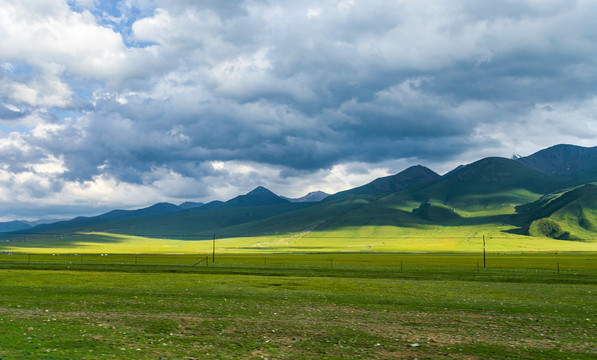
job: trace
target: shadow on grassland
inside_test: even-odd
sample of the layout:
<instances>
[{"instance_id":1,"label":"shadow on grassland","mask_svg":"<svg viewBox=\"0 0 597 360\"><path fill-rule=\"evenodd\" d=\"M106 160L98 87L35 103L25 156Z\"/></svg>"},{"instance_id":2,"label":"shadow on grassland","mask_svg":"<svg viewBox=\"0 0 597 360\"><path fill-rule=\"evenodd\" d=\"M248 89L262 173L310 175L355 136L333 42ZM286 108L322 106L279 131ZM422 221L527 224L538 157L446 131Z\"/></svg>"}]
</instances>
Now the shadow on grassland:
<instances>
[{"instance_id":1,"label":"shadow on grassland","mask_svg":"<svg viewBox=\"0 0 597 360\"><path fill-rule=\"evenodd\" d=\"M0 240L0 249L29 248L62 248L75 247L79 248L89 246L84 243L99 243L114 244L123 242L126 239L115 237L102 235L71 233L67 233L65 234L25 234Z\"/></svg>"},{"instance_id":2,"label":"shadow on grassland","mask_svg":"<svg viewBox=\"0 0 597 360\"><path fill-rule=\"evenodd\" d=\"M0 251L15 250L15 248L78 248L78 249L92 246L99 243L104 244L117 244L129 241L137 236L103 233L99 234L91 233L65 233L61 234L23 234L16 237L0 239ZM202 237L194 235L192 240L211 240L213 235L206 235Z\"/></svg>"}]
</instances>

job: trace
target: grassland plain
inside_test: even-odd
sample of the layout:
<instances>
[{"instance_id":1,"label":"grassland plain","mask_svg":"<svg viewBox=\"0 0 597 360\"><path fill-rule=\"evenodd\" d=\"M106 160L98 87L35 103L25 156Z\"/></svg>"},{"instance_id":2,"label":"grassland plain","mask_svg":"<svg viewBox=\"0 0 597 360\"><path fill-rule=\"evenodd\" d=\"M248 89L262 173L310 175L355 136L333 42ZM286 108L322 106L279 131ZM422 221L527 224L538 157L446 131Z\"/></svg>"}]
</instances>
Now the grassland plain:
<instances>
[{"instance_id":1,"label":"grassland plain","mask_svg":"<svg viewBox=\"0 0 597 360\"><path fill-rule=\"evenodd\" d=\"M222 254L208 267L203 264L192 266L198 255L145 255L135 264L133 255L82 257L74 254L57 256L35 255L32 262L27 255L1 255L0 264L0 358L94 359L115 358L120 359L287 358L296 359L327 358L432 359L436 358L473 359L593 359L597 353L597 253L563 253L489 254L487 269L475 267L483 258L477 253L398 254L346 253L290 254Z\"/></svg>"},{"instance_id":2,"label":"grassland plain","mask_svg":"<svg viewBox=\"0 0 597 360\"><path fill-rule=\"evenodd\" d=\"M548 238L527 236L510 233L516 227L505 224L457 225L449 226L422 225L414 227L404 227L373 225L346 227L321 231L312 231L308 228L302 231L249 237L225 237L225 234L216 234L216 251L223 253L254 253L303 252L476 252L482 251L482 243L484 235L488 252L571 251L597 251L597 241L567 241ZM33 235L15 240L3 240L0 244L0 251L10 251L22 253L169 253L204 254L212 252L214 234L173 238L158 238L97 232L53 235L49 234Z\"/></svg>"}]
</instances>

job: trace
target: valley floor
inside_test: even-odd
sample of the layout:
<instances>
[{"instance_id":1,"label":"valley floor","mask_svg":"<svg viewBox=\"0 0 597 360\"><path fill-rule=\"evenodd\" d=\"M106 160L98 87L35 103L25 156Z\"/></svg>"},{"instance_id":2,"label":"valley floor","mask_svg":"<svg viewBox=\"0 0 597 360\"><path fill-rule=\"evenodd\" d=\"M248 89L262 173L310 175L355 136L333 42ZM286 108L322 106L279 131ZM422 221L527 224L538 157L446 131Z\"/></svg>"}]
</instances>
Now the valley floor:
<instances>
[{"instance_id":1,"label":"valley floor","mask_svg":"<svg viewBox=\"0 0 597 360\"><path fill-rule=\"evenodd\" d=\"M231 237L225 234L213 234L193 235L176 238L158 238L95 232L55 236L49 235L36 235L0 241L0 252L39 253L162 253L211 254L213 250L213 236L216 240L216 251L220 253L277 253L300 252L483 252L483 238L486 243L486 252L536 252L597 251L597 241L570 241L513 234L514 226L498 226L425 227L415 228L388 226L365 226L340 228L336 230L318 231L306 230L292 233L252 237Z\"/></svg>"},{"instance_id":2,"label":"valley floor","mask_svg":"<svg viewBox=\"0 0 597 360\"><path fill-rule=\"evenodd\" d=\"M74 255L64 263L38 257L31 260L3 255L0 262L0 359L40 358L57 359L140 359L212 359L234 358L257 359L338 359L342 358L407 359L513 359L590 359L597 353L597 301L597 253L585 253L504 255L492 254L485 269L475 267L480 259L478 254L335 254L302 255L221 255L214 263L193 265L190 255L164 256L137 259L138 263L121 264L123 257L83 258L82 265ZM290 259L305 256L300 265ZM178 265L165 265L173 259Z\"/></svg>"}]
</instances>

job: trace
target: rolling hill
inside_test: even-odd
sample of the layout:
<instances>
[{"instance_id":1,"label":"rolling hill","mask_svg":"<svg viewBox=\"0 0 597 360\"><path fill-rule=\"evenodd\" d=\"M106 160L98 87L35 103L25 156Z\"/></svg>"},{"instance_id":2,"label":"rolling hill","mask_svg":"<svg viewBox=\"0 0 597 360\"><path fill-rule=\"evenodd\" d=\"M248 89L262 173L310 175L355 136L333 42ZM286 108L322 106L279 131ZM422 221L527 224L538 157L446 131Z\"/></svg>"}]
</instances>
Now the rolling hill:
<instances>
[{"instance_id":1,"label":"rolling hill","mask_svg":"<svg viewBox=\"0 0 597 360\"><path fill-rule=\"evenodd\" d=\"M428 183L439 179L441 176L429 169L421 165L417 165L409 168L397 174L385 177L379 178L365 185L361 186L332 195L333 199L347 195L360 195L364 194L373 195L387 195L409 187Z\"/></svg>"},{"instance_id":2,"label":"rolling hill","mask_svg":"<svg viewBox=\"0 0 597 360\"><path fill-rule=\"evenodd\" d=\"M414 166L394 175L377 179L365 185L337 193L317 202L292 202L263 187L258 187L248 193L226 201L213 201L207 204L184 203L179 206L163 203L142 209L129 211L117 210L96 217L82 218L34 227L32 233L105 233L176 239L197 239L216 232L219 237L294 236L327 239L352 239L363 236L373 238L434 236L438 237L475 238L481 233L504 237L510 234L565 240L589 240L597 238L597 186L589 184L597 180L597 168L592 165L592 148L581 148L562 145L516 160L494 157L482 159L441 176L423 166ZM567 157L573 166L565 167Z\"/></svg>"},{"instance_id":3,"label":"rolling hill","mask_svg":"<svg viewBox=\"0 0 597 360\"><path fill-rule=\"evenodd\" d=\"M483 159L463 167L428 185L411 190L409 197L420 202L432 201L471 211L523 204L537 199L542 195L553 191L567 184L565 180L553 178L527 167L516 161L504 158L493 157Z\"/></svg>"},{"instance_id":4,"label":"rolling hill","mask_svg":"<svg viewBox=\"0 0 597 360\"><path fill-rule=\"evenodd\" d=\"M20 231L32 228L34 226L29 223L24 221L14 220L16 221L0 222L0 232L13 232Z\"/></svg>"},{"instance_id":5,"label":"rolling hill","mask_svg":"<svg viewBox=\"0 0 597 360\"><path fill-rule=\"evenodd\" d=\"M224 203L223 203L222 207L226 207L230 208L233 207L256 206L270 205L281 204L287 204L291 202L279 196L262 186L257 187L248 193L244 195L240 195Z\"/></svg>"},{"instance_id":6,"label":"rolling hill","mask_svg":"<svg viewBox=\"0 0 597 360\"><path fill-rule=\"evenodd\" d=\"M70 220L60 221L48 224L42 224L37 226L11 231L15 232L19 231L30 234L56 232L67 231L80 228L96 226L96 225L118 221L128 219L134 219L146 217L159 216L185 210L171 203L159 203L145 208L134 210L114 210L97 216L89 217L78 217ZM6 237L11 236L10 232L2 235Z\"/></svg>"},{"instance_id":7,"label":"rolling hill","mask_svg":"<svg viewBox=\"0 0 597 360\"><path fill-rule=\"evenodd\" d=\"M413 229L437 226L456 228L483 226L487 227L498 226L511 229L524 226L524 222L516 211L516 207L536 201L545 195L570 186L570 178L555 178L529 168L516 161L503 158L486 158L463 167L442 177L434 177L435 180L416 182L398 191L383 195L381 191L374 190L378 184L382 184L394 177L387 177L351 191L342 192L334 195L307 209L264 219L256 223L248 223L221 230L228 234L239 236L252 236L299 231L307 229L321 231L337 231L341 229L369 227L378 227L409 228ZM384 184L377 189L388 189Z\"/></svg>"},{"instance_id":8,"label":"rolling hill","mask_svg":"<svg viewBox=\"0 0 597 360\"><path fill-rule=\"evenodd\" d=\"M564 144L560 144L537 152L529 156L518 158L517 161L531 168L551 176L563 176L575 174L584 171L597 168L597 147L592 147L588 148L579 146Z\"/></svg>"},{"instance_id":9,"label":"rolling hill","mask_svg":"<svg viewBox=\"0 0 597 360\"><path fill-rule=\"evenodd\" d=\"M260 186L246 194L238 196L225 202L219 201L211 202L202 206L186 209L167 207L172 211L152 216L148 210L157 206L136 211L126 217L113 218L109 221L104 221L107 215L100 216L102 221L94 218L92 222L75 219L69 222L49 225L45 227L35 227L38 232L43 231L49 228L57 232L56 226L70 226L67 231L94 232L107 232L121 234L157 237L189 239L204 237L220 229L235 225L259 220L309 207L314 203L293 203L280 197L269 190Z\"/></svg>"},{"instance_id":10,"label":"rolling hill","mask_svg":"<svg viewBox=\"0 0 597 360\"><path fill-rule=\"evenodd\" d=\"M452 223L459 225L467 221L458 212L491 211L497 215L507 214L509 222L514 223L514 207L540 198L547 191L555 186L553 179L536 171L527 168L511 160L499 158L489 158L466 166L458 171L444 177L437 176L423 177L424 181L416 181L398 191L393 191L383 194L383 189L388 189L387 182L400 177L394 176L379 179L357 189L336 194L307 209L262 220L257 224L247 224L224 230L227 234L250 235L281 233L306 229L326 231L367 226L385 226L407 228L414 228L428 225ZM414 170L429 174L423 167Z\"/></svg>"},{"instance_id":11,"label":"rolling hill","mask_svg":"<svg viewBox=\"0 0 597 360\"><path fill-rule=\"evenodd\" d=\"M202 206L206 204L199 202L190 202L186 201L188 202L184 202L179 205L178 205L180 209L186 210L189 209L201 207Z\"/></svg>"},{"instance_id":12,"label":"rolling hill","mask_svg":"<svg viewBox=\"0 0 597 360\"><path fill-rule=\"evenodd\" d=\"M297 198L293 198L281 197L291 202L317 202L322 200L331 195L322 191L313 191L315 192L310 192L306 195L302 197Z\"/></svg>"},{"instance_id":13,"label":"rolling hill","mask_svg":"<svg viewBox=\"0 0 597 360\"><path fill-rule=\"evenodd\" d=\"M594 238L597 230L597 185L588 184L559 194L551 194L542 198L535 202L518 208L525 222L522 230L527 234L533 236L547 237L564 240L589 240Z\"/></svg>"}]
</instances>

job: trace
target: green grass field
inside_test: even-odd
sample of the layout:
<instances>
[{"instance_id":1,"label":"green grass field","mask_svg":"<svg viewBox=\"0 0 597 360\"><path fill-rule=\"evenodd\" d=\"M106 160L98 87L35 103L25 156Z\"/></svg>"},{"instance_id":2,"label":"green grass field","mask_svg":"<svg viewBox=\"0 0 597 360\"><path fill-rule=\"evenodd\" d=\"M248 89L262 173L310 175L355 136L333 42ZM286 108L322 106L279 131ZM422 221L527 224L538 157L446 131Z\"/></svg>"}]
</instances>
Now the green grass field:
<instances>
[{"instance_id":1,"label":"green grass field","mask_svg":"<svg viewBox=\"0 0 597 360\"><path fill-rule=\"evenodd\" d=\"M371 225L253 237L216 237L215 264L213 259L213 237L162 239L105 233L83 233L35 236L2 242L0 249L0 359L44 358L51 359L223 359L228 358L267 359L397 359L594 359L597 349L597 242L568 241L511 234L512 225L471 221L464 212L452 223L403 227ZM486 254L483 258L483 236L486 241ZM494 213L486 215L499 220Z\"/></svg>"},{"instance_id":2,"label":"green grass field","mask_svg":"<svg viewBox=\"0 0 597 360\"><path fill-rule=\"evenodd\" d=\"M38 358L43 359L206 359L238 358L255 359L371 358L386 359L463 359L593 359L597 351L597 253L557 253L487 254L487 269L482 268L482 255L473 253L400 254L346 253L289 254L216 254L216 263L192 265L202 258L198 255L140 255L128 254L102 256L92 255L4 255L0 255L0 359Z\"/></svg>"},{"instance_id":3,"label":"green grass field","mask_svg":"<svg viewBox=\"0 0 597 360\"><path fill-rule=\"evenodd\" d=\"M393 226L370 226L348 227L324 231L309 231L253 237L236 237L222 238L216 233L216 251L222 253L276 253L299 252L482 252L483 235L486 239L486 248L488 252L581 251L597 251L597 241L569 241L540 237L526 236L508 233L514 227L506 225L470 225L468 226L427 226L400 228ZM183 239L162 239L106 233L80 233L67 236L54 237L46 235L38 235L25 239L0 242L0 251L10 251L22 253L164 253L211 254L213 244L210 235L199 238L190 237Z\"/></svg>"}]
</instances>

